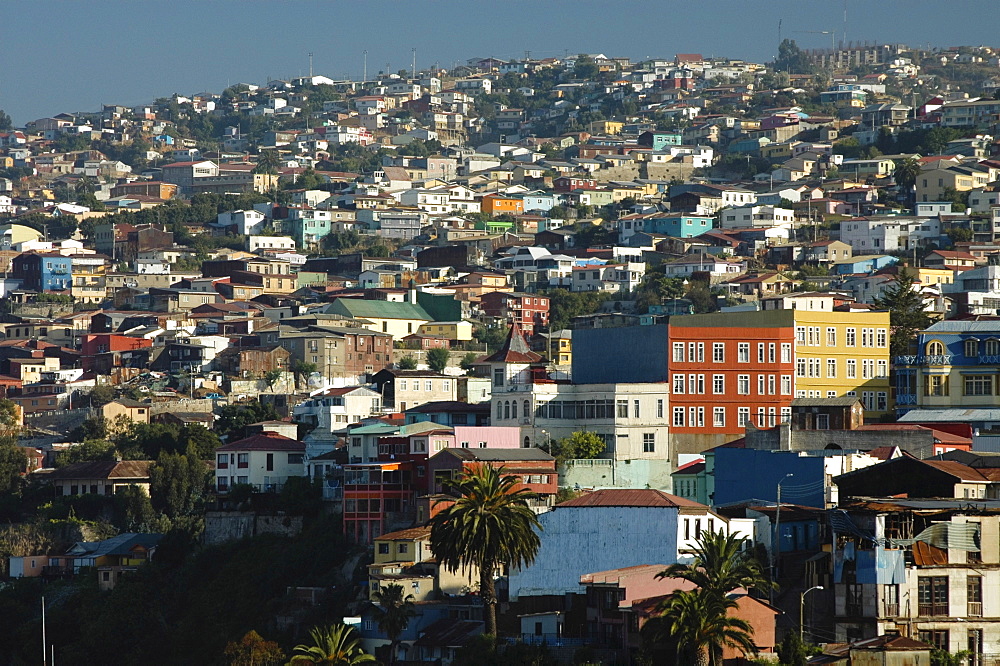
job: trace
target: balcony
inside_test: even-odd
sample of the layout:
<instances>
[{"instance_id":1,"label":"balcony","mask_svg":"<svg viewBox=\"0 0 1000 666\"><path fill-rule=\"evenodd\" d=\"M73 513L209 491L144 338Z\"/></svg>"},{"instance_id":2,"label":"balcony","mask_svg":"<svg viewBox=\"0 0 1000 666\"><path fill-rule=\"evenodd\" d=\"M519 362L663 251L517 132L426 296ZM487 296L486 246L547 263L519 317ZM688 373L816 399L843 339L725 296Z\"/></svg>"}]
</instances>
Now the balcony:
<instances>
[{"instance_id":1,"label":"balcony","mask_svg":"<svg viewBox=\"0 0 1000 666\"><path fill-rule=\"evenodd\" d=\"M953 355L905 355L893 357L894 364L899 365L949 365L952 363Z\"/></svg>"},{"instance_id":2,"label":"balcony","mask_svg":"<svg viewBox=\"0 0 1000 666\"><path fill-rule=\"evenodd\" d=\"M917 405L917 396L914 394L897 394L895 401L897 405Z\"/></svg>"},{"instance_id":3,"label":"balcony","mask_svg":"<svg viewBox=\"0 0 1000 666\"><path fill-rule=\"evenodd\" d=\"M884 610L883 615L888 618L894 618L899 616L899 604L886 602L884 605Z\"/></svg>"},{"instance_id":4,"label":"balcony","mask_svg":"<svg viewBox=\"0 0 1000 666\"><path fill-rule=\"evenodd\" d=\"M983 617L983 608L982 602L967 602L967 615L970 617Z\"/></svg>"}]
</instances>

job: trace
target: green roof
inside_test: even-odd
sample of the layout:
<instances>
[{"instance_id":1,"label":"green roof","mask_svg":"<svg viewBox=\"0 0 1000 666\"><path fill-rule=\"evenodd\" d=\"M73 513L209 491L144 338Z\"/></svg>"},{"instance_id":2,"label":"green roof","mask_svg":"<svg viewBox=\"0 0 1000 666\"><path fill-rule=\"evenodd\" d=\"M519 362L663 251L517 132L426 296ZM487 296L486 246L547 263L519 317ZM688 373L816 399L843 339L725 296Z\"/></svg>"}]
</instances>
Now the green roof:
<instances>
[{"instance_id":1,"label":"green roof","mask_svg":"<svg viewBox=\"0 0 1000 666\"><path fill-rule=\"evenodd\" d=\"M327 313L340 314L356 318L415 320L433 321L433 319L424 308L419 305L406 302L400 302L373 300L366 300L351 298L339 298L327 308Z\"/></svg>"}]
</instances>

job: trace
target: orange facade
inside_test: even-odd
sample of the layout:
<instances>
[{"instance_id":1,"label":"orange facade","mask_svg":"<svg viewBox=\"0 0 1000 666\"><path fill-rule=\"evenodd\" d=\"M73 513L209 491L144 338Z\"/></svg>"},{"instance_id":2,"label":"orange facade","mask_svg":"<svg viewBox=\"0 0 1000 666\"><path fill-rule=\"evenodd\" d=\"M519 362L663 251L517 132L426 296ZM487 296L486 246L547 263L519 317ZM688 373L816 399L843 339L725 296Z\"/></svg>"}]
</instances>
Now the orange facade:
<instances>
[{"instance_id":1,"label":"orange facade","mask_svg":"<svg viewBox=\"0 0 1000 666\"><path fill-rule=\"evenodd\" d=\"M494 195L486 195L481 202L481 208L483 212L493 216L497 216L505 214L514 215L518 215L523 213L523 200L516 198L501 197Z\"/></svg>"},{"instance_id":2,"label":"orange facade","mask_svg":"<svg viewBox=\"0 0 1000 666\"><path fill-rule=\"evenodd\" d=\"M671 396L670 426L672 433L704 433L742 435L748 421L759 427L772 427L790 417L795 383L795 340L793 327L695 327L670 325L668 370L670 374ZM734 325L740 316L734 313Z\"/></svg>"}]
</instances>

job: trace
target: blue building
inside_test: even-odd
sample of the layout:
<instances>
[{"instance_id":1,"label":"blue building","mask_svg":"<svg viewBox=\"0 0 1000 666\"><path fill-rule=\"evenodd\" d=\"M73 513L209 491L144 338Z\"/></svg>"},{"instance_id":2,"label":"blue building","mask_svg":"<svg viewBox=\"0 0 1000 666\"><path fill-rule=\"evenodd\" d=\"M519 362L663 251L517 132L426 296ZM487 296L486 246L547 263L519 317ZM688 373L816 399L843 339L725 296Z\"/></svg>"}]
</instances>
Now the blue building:
<instances>
[{"instance_id":1,"label":"blue building","mask_svg":"<svg viewBox=\"0 0 1000 666\"><path fill-rule=\"evenodd\" d=\"M714 486L708 499L715 506L758 500L777 502L777 484L789 474L795 475L782 483L782 502L820 508L826 506L825 458L821 455L803 455L799 452L785 451L770 451L722 446L706 452L707 474L713 478Z\"/></svg>"},{"instance_id":2,"label":"blue building","mask_svg":"<svg viewBox=\"0 0 1000 666\"><path fill-rule=\"evenodd\" d=\"M559 199L555 194L544 192L530 192L522 195L523 209L525 212L532 211L542 211L547 212L559 203Z\"/></svg>"},{"instance_id":3,"label":"blue building","mask_svg":"<svg viewBox=\"0 0 1000 666\"><path fill-rule=\"evenodd\" d=\"M890 255L860 255L833 264L835 273L839 275L849 275L875 272L898 262L898 258Z\"/></svg>"},{"instance_id":4,"label":"blue building","mask_svg":"<svg viewBox=\"0 0 1000 666\"><path fill-rule=\"evenodd\" d=\"M640 145L651 147L655 151L661 150L665 147L670 146L682 145L683 135L678 132L647 131L639 135L637 142Z\"/></svg>"},{"instance_id":5,"label":"blue building","mask_svg":"<svg viewBox=\"0 0 1000 666\"><path fill-rule=\"evenodd\" d=\"M22 280L22 288L37 291L61 291L70 289L72 285L72 258L55 253L39 253L31 251L20 255L13 260L12 265L11 277Z\"/></svg>"},{"instance_id":6,"label":"blue building","mask_svg":"<svg viewBox=\"0 0 1000 666\"><path fill-rule=\"evenodd\" d=\"M706 216L697 216L673 214L671 215L655 216L644 219L642 231L649 233L666 235L677 238L689 238L698 236L713 229L714 218Z\"/></svg>"}]
</instances>

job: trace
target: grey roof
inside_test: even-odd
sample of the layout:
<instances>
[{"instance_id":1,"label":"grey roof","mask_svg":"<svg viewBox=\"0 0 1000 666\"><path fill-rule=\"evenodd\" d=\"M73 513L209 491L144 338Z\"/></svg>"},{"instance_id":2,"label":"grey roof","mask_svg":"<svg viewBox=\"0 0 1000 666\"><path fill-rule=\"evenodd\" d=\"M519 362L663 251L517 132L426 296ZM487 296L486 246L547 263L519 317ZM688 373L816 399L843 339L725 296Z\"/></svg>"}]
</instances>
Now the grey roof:
<instances>
[{"instance_id":1,"label":"grey roof","mask_svg":"<svg viewBox=\"0 0 1000 666\"><path fill-rule=\"evenodd\" d=\"M946 320L933 324L924 331L931 332L974 333L991 333L1000 335L1000 321L995 320L975 321Z\"/></svg>"},{"instance_id":2,"label":"grey roof","mask_svg":"<svg viewBox=\"0 0 1000 666\"><path fill-rule=\"evenodd\" d=\"M901 416L898 420L901 423L939 422L959 422L963 423L974 422L987 422L1000 421L1000 408L972 409L952 408L954 409L914 409Z\"/></svg>"},{"instance_id":3,"label":"grey roof","mask_svg":"<svg viewBox=\"0 0 1000 666\"><path fill-rule=\"evenodd\" d=\"M499 449L481 448L477 449L455 448L442 449L441 454L447 453L463 460L494 461L549 461L554 459L551 455L540 449L534 448Z\"/></svg>"}]
</instances>

